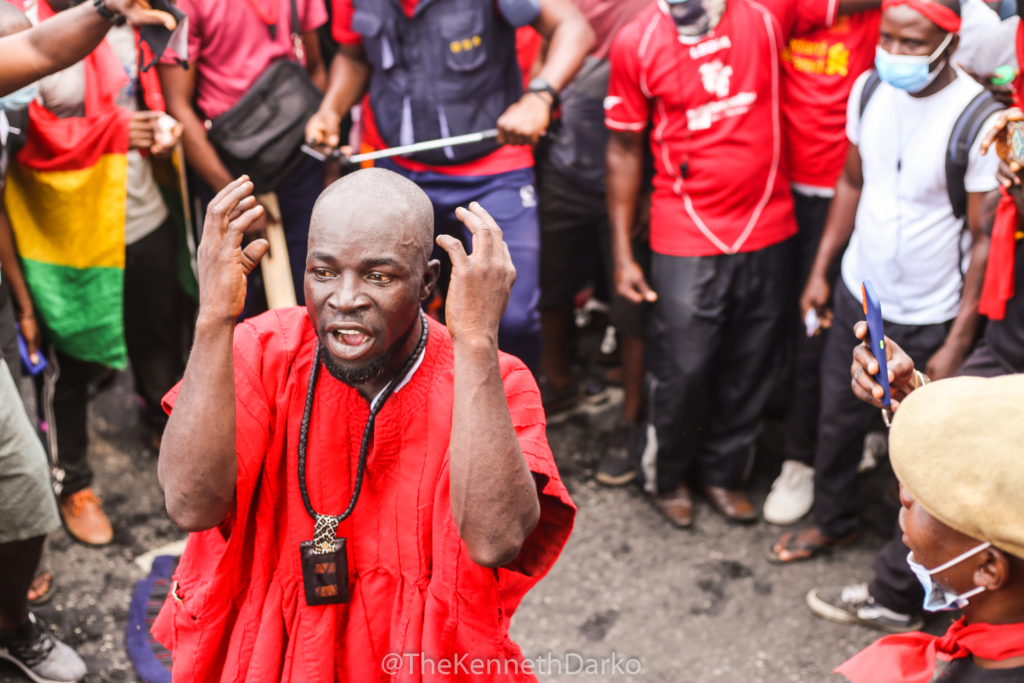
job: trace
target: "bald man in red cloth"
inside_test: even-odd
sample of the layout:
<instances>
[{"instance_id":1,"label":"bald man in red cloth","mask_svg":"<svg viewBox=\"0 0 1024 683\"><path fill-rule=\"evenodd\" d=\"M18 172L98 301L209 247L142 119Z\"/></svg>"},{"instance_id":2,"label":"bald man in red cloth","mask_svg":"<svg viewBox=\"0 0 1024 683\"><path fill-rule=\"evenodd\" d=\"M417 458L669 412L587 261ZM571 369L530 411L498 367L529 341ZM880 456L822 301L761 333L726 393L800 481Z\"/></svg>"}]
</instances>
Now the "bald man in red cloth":
<instances>
[{"instance_id":1,"label":"bald man in red cloth","mask_svg":"<svg viewBox=\"0 0 1024 683\"><path fill-rule=\"evenodd\" d=\"M455 264L447 302L448 328L426 319L419 308L437 282L439 262L431 259L434 214L427 196L410 181L390 171L366 168L333 184L320 197L312 214L305 280L306 308L277 309L235 326L244 301L246 277L268 248L262 239L241 248L243 233L262 213L244 176L224 189L210 205L199 255L201 301L195 341L183 382L164 399L171 413L160 456L159 473L171 519L192 533L153 634L172 650L174 681L309 682L399 680L535 680L528 662L508 634L509 622L523 596L553 565L570 533L575 512L548 448L539 391L524 363L497 350L498 328L516 273L495 221L475 203L457 213L473 235L472 255L454 237L438 237Z\"/></svg>"}]
</instances>

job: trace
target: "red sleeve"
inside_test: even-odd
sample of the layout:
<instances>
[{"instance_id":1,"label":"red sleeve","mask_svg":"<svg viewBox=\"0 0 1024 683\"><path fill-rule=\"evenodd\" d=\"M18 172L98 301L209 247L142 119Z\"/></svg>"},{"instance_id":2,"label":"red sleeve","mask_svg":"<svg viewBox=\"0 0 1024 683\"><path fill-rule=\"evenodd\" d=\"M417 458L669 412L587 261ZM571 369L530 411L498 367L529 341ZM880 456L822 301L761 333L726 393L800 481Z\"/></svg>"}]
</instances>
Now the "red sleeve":
<instances>
[{"instance_id":1,"label":"red sleeve","mask_svg":"<svg viewBox=\"0 0 1024 683\"><path fill-rule=\"evenodd\" d=\"M332 25L332 34L334 38L339 44L348 45L357 45L361 44L361 35L352 30L352 16L354 12L351 0L332 0L333 4Z\"/></svg>"},{"instance_id":2,"label":"red sleeve","mask_svg":"<svg viewBox=\"0 0 1024 683\"><path fill-rule=\"evenodd\" d=\"M791 37L805 34L815 30L831 27L835 21L838 8L838 0L755 0L755 5L758 1L769 10L778 20L782 33L783 40L788 43Z\"/></svg>"},{"instance_id":3,"label":"red sleeve","mask_svg":"<svg viewBox=\"0 0 1024 683\"><path fill-rule=\"evenodd\" d=\"M643 79L640 50L642 25L638 22L633 22L622 29L614 41L609 55L610 65L610 76L608 94L604 101L605 117L605 124L610 130L642 132L648 124L650 105L650 98Z\"/></svg>"},{"instance_id":4,"label":"red sleeve","mask_svg":"<svg viewBox=\"0 0 1024 683\"><path fill-rule=\"evenodd\" d=\"M576 509L561 479L546 437L546 421L539 390L532 374L520 360L512 356L501 354L500 366L511 418L524 456L537 484L541 507L540 521L527 539L515 560L503 568L537 579L543 577L558 558L572 530Z\"/></svg>"},{"instance_id":5,"label":"red sleeve","mask_svg":"<svg viewBox=\"0 0 1024 683\"><path fill-rule=\"evenodd\" d=\"M302 7L302 12L300 21L301 27L301 32L305 33L315 31L327 22L328 17L324 0L307 0Z\"/></svg>"},{"instance_id":6,"label":"red sleeve","mask_svg":"<svg viewBox=\"0 0 1024 683\"><path fill-rule=\"evenodd\" d=\"M202 42L202 16L199 5L200 0L176 0L177 8L184 12L188 17L188 37L189 63L196 63L200 57ZM159 63L174 65L178 64L178 55L168 47L162 55Z\"/></svg>"}]
</instances>

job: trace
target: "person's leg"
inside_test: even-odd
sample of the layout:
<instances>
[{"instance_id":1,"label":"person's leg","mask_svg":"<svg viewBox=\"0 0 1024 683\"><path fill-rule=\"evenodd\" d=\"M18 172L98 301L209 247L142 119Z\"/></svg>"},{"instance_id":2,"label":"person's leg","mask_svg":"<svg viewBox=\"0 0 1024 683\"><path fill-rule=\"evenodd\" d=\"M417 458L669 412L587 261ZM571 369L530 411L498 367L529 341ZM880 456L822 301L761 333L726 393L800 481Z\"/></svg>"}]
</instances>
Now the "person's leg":
<instances>
[{"instance_id":1,"label":"person's leg","mask_svg":"<svg viewBox=\"0 0 1024 683\"><path fill-rule=\"evenodd\" d=\"M551 396L545 407L556 410L573 405L580 396L572 369L571 346L574 295L584 286L600 257L596 242L596 223L601 214L595 211L595 206L603 206L604 198L577 186L551 165L545 165L538 194L541 237L540 268L541 295L539 305L542 337L541 368Z\"/></svg>"},{"instance_id":2,"label":"person's leg","mask_svg":"<svg viewBox=\"0 0 1024 683\"><path fill-rule=\"evenodd\" d=\"M127 246L124 282L125 337L135 382L136 391L143 403L142 419L158 440L167 421L167 416L161 406L161 399L181 376L183 369L182 359L178 352L175 336L175 300L177 289L175 250L176 238L174 221L170 217L159 228L137 242Z\"/></svg>"},{"instance_id":3,"label":"person's leg","mask_svg":"<svg viewBox=\"0 0 1024 683\"><path fill-rule=\"evenodd\" d=\"M722 334L719 354L714 363L715 388L711 395L710 412L704 427L697 458L700 480L714 505L729 518L739 521L752 521L756 514L740 488L749 468L760 417L774 385L784 357L784 337L790 321L790 284L794 243L789 240L758 251L730 256L729 310Z\"/></svg>"},{"instance_id":4,"label":"person's leg","mask_svg":"<svg viewBox=\"0 0 1024 683\"><path fill-rule=\"evenodd\" d=\"M298 306L305 305L303 284L307 251L309 226L314 204L323 190L324 178L324 167L322 163L310 157L302 162L281 184L275 191L279 204L284 232L289 254L289 259Z\"/></svg>"},{"instance_id":5,"label":"person's leg","mask_svg":"<svg viewBox=\"0 0 1024 683\"><path fill-rule=\"evenodd\" d=\"M684 480L692 463L700 434L705 427L708 410L712 361L718 350L726 314L728 281L721 275L723 256L699 257L678 257L654 254L652 258L652 284L659 297L653 308L648 363L648 413L641 455L641 467L647 491L654 494L669 494L685 486Z\"/></svg>"},{"instance_id":6,"label":"person's leg","mask_svg":"<svg viewBox=\"0 0 1024 683\"><path fill-rule=\"evenodd\" d=\"M0 279L0 357L8 360L9 369L16 383L21 378L21 364L18 348L14 309L10 297L10 291L6 280Z\"/></svg>"},{"instance_id":7,"label":"person's leg","mask_svg":"<svg viewBox=\"0 0 1024 683\"><path fill-rule=\"evenodd\" d=\"M56 351L51 347L47 357L48 365L40 381L37 376L37 399L42 419L46 424L46 438L54 473L54 489L59 496L60 511L69 533L85 544L102 545L112 540L113 533L109 521L92 489L93 472L87 460L88 441L87 416L89 385L104 373L103 366L79 360Z\"/></svg>"},{"instance_id":8,"label":"person's leg","mask_svg":"<svg viewBox=\"0 0 1024 683\"><path fill-rule=\"evenodd\" d=\"M28 612L27 595L42 555L45 536L37 536L26 540L0 543L0 599L0 633L15 633L19 625L27 618Z\"/></svg>"}]
</instances>

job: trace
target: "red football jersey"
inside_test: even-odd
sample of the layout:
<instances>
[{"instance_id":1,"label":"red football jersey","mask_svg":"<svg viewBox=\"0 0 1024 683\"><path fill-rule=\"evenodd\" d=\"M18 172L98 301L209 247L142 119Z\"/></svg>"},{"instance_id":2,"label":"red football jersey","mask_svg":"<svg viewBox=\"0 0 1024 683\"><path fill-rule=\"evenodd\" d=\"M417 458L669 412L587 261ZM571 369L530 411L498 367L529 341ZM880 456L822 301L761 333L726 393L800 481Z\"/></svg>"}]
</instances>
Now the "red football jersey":
<instances>
[{"instance_id":1,"label":"red football jersey","mask_svg":"<svg viewBox=\"0 0 1024 683\"><path fill-rule=\"evenodd\" d=\"M791 38L782 55L782 109L789 171L792 182L818 187L834 187L844 166L848 148L845 125L847 101L852 87L857 77L872 66L879 34L880 12L876 10L838 18L834 26Z\"/></svg>"},{"instance_id":2,"label":"red football jersey","mask_svg":"<svg viewBox=\"0 0 1024 683\"><path fill-rule=\"evenodd\" d=\"M655 4L620 32L612 48L609 94L605 104L607 127L621 131L643 131L652 121L651 141L656 170L651 215L651 247L658 253L680 256L698 256L753 251L781 242L796 233L783 141L781 114L780 54L790 35L832 25L837 0L731 0L717 28L696 45L681 44L673 21Z\"/></svg>"}]
</instances>

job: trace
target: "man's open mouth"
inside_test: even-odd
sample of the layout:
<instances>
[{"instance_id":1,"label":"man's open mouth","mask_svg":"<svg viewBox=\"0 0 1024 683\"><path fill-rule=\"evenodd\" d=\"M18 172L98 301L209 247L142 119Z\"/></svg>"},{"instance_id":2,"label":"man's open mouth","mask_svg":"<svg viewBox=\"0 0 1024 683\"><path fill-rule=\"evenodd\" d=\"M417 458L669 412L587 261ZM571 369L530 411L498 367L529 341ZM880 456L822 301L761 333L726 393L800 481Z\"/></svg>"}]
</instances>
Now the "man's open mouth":
<instances>
[{"instance_id":1,"label":"man's open mouth","mask_svg":"<svg viewBox=\"0 0 1024 683\"><path fill-rule=\"evenodd\" d=\"M365 327L347 324L328 325L327 333L328 349L337 358L348 360L355 360L368 352L373 342L373 336Z\"/></svg>"}]
</instances>

